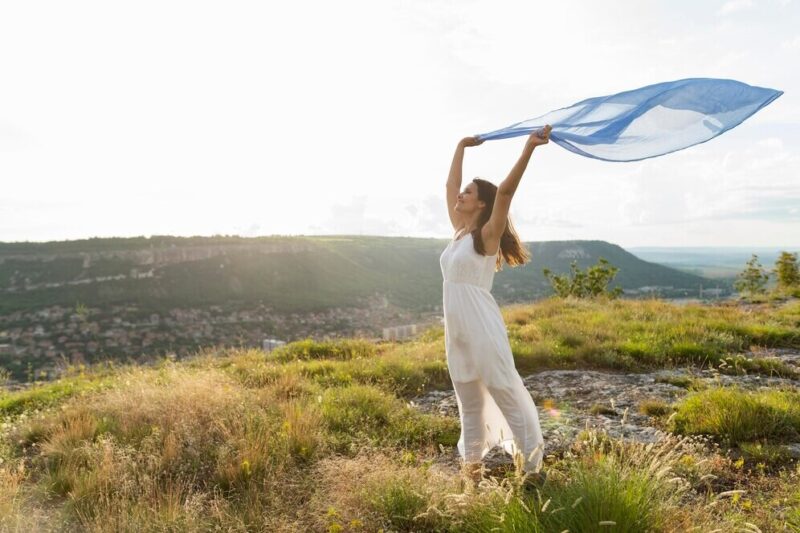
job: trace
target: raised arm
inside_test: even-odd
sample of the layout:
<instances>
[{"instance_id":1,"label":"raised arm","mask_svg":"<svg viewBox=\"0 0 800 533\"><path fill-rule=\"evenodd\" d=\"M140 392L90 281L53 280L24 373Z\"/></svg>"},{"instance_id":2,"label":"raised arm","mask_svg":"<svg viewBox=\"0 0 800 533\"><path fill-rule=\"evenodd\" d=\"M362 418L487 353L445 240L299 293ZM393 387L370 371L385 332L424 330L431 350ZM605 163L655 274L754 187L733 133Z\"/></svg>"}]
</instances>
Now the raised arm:
<instances>
[{"instance_id":1,"label":"raised arm","mask_svg":"<svg viewBox=\"0 0 800 533\"><path fill-rule=\"evenodd\" d=\"M491 217L482 230L484 242L493 245L488 249L496 249L499 245L500 239L505 229L511 201L519 183L526 169L531 156L536 146L548 143L551 128L548 124L544 129L533 132L528 138L522 153L507 177L498 187Z\"/></svg>"},{"instance_id":2,"label":"raised arm","mask_svg":"<svg viewBox=\"0 0 800 533\"><path fill-rule=\"evenodd\" d=\"M463 224L460 214L455 209L458 195L460 191L462 180L462 168L464 152L465 147L481 145L484 142L474 137L466 137L459 142L454 154L446 187L446 199L449 217L454 230L459 229Z\"/></svg>"},{"instance_id":3,"label":"raised arm","mask_svg":"<svg viewBox=\"0 0 800 533\"><path fill-rule=\"evenodd\" d=\"M456 204L462 181L462 168L465 145L463 139L458 144L454 154L446 186L446 200L450 221L455 231L461 227L462 223L460 215L455 209Z\"/></svg>"}]
</instances>

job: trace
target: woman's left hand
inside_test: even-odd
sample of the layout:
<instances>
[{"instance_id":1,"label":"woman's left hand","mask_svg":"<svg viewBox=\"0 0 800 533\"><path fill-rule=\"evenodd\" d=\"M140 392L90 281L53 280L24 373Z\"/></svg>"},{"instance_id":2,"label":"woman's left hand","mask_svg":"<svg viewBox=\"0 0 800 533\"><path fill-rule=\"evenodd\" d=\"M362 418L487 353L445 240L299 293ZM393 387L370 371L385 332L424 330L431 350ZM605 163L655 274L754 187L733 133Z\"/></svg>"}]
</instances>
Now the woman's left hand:
<instances>
[{"instance_id":1,"label":"woman's left hand","mask_svg":"<svg viewBox=\"0 0 800 533\"><path fill-rule=\"evenodd\" d=\"M476 136L469 136L471 137L466 137L461 140L460 143L462 146L469 147L478 146L484 142L484 140L480 139Z\"/></svg>"},{"instance_id":2,"label":"woman's left hand","mask_svg":"<svg viewBox=\"0 0 800 533\"><path fill-rule=\"evenodd\" d=\"M531 146L537 146L549 143L550 132L552 128L550 125L546 125L543 129L537 130L531 133L528 138L527 143Z\"/></svg>"}]
</instances>

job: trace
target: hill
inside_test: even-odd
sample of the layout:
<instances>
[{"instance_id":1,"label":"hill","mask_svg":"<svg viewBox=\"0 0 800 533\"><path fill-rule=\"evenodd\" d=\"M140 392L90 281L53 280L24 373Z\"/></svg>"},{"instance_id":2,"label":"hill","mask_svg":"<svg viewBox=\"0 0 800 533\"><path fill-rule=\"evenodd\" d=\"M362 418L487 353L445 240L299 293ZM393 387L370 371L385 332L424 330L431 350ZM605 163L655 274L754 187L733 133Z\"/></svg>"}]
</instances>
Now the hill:
<instances>
[{"instance_id":1,"label":"hill","mask_svg":"<svg viewBox=\"0 0 800 533\"><path fill-rule=\"evenodd\" d=\"M157 236L40 243L0 243L0 314L52 305L74 306L78 302L90 307L117 304L132 304L149 313L179 307L210 305L233 301L242 303L265 302L278 312L303 312L335 307L357 306L376 294L384 295L390 304L407 309L435 309L441 301L441 276L438 258L448 241L440 239L358 236L268 237L165 237ZM662 286L678 295L697 290L706 279L642 260L616 245L601 241L547 241L526 243L534 260L521 268L505 268L496 275L493 293L500 303L530 300L552 294L549 284L541 272L545 267L557 273L567 272L573 258L583 268L604 257L621 269L614 283L631 292L644 286Z\"/></svg>"},{"instance_id":2,"label":"hill","mask_svg":"<svg viewBox=\"0 0 800 533\"><path fill-rule=\"evenodd\" d=\"M258 347L267 337L288 341L309 337L382 336L382 328L399 325L438 323L443 288L438 258L448 241L433 239L350 236L241 238L237 237L157 237L39 243L0 243L0 366L8 370L16 381L30 381L37 375L57 376L64 360L74 365L108 359L143 363L153 356L173 354L180 358L206 346ZM615 245L600 241L527 242L534 260L521 268L504 267L496 276L492 292L500 304L532 301L552 293L541 269L546 267L555 272L567 272L573 259L583 268L604 257L621 269L615 282L634 295L643 287L661 286L660 295L693 295L704 279L640 260Z\"/></svg>"}]
</instances>

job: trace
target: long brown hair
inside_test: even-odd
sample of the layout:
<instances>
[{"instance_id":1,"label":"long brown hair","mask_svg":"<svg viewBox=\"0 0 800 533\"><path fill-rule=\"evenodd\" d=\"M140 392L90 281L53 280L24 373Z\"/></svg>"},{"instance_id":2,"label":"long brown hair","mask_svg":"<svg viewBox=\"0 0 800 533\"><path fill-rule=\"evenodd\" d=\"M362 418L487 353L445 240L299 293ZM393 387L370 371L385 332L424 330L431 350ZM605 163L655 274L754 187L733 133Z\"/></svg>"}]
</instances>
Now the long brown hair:
<instances>
[{"instance_id":1,"label":"long brown hair","mask_svg":"<svg viewBox=\"0 0 800 533\"><path fill-rule=\"evenodd\" d=\"M527 250L522 244L513 226L509 214L500 242L500 249L497 255L496 266L496 271L502 270L502 258L511 267L523 265L531 259L530 255ZM483 226L488 222L491 216L498 187L490 182L480 178L475 178L471 180L477 185L478 193L478 200L485 202L486 206L479 216L477 228L472 233L474 248L479 255L486 255L481 231Z\"/></svg>"}]
</instances>

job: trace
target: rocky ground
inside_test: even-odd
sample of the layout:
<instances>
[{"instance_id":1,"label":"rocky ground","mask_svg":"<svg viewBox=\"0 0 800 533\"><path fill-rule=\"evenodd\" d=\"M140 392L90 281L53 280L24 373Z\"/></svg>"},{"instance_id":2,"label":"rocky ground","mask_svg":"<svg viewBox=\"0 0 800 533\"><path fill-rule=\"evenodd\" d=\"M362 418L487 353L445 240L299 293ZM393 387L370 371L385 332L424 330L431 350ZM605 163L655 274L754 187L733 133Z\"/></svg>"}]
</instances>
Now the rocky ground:
<instances>
[{"instance_id":1,"label":"rocky ground","mask_svg":"<svg viewBox=\"0 0 800 533\"><path fill-rule=\"evenodd\" d=\"M548 370L525 376L523 380L537 406L544 437L547 454L557 454L569 446L578 432L586 428L604 427L611 436L645 442L656 442L666 435L658 426L654 418L639 411L639 404L645 400L658 400L670 404L690 393L686 388L664 382L677 377L691 377L708 386L721 385L727 386L738 385L747 390L757 390L761 388L786 388L800 391L800 380L750 374L746 375L733 375L721 374L715 370L682 367L639 374L584 370ZM458 410L454 392L450 391L431 391L411 401L421 411L458 417ZM777 358L800 369L800 350L773 349L744 355L748 357ZM499 448L494 448L483 460L489 469L510 463L512 459ZM785 445L794 458L800 458L800 442ZM458 463L457 450L447 462L454 468Z\"/></svg>"}]
</instances>

